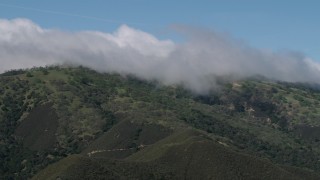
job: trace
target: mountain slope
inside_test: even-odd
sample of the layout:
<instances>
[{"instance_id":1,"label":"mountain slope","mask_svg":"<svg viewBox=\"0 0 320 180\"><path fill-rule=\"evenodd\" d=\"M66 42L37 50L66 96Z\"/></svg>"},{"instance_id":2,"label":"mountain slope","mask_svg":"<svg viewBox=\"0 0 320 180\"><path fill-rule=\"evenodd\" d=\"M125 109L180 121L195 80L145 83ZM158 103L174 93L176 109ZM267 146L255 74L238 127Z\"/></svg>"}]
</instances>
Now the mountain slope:
<instances>
[{"instance_id":1,"label":"mountain slope","mask_svg":"<svg viewBox=\"0 0 320 180\"><path fill-rule=\"evenodd\" d=\"M243 154L235 152L205 137L200 133L190 130L171 135L151 146L145 148L123 160L117 160L102 158L97 158L75 155L70 156L63 160L50 166L36 175L33 179L54 179L58 178L65 179L117 179L121 178L126 179L301 179L305 178L310 179L317 179L320 177L312 174L311 172L305 171L304 177L297 173L288 171L268 161Z\"/></svg>"},{"instance_id":2,"label":"mountain slope","mask_svg":"<svg viewBox=\"0 0 320 180\"><path fill-rule=\"evenodd\" d=\"M2 163L0 169L3 178L22 178L31 177L52 163L59 161L55 166L59 167L55 173L69 176L79 168L87 169L88 163L103 169L111 163L115 166L105 172L121 177L146 178L153 174L155 178L166 177L183 178L186 160L194 156L192 169L199 170L202 174L218 178L227 173L234 178L240 177L253 178L259 174L267 177L271 175L265 171L271 171L279 177L298 177L301 173L316 177L320 169L320 151L318 134L320 110L320 93L317 87L304 84L292 84L259 79L249 79L233 83L221 77L220 90L204 95L194 94L180 86L164 86L157 82L146 82L130 76L123 77L117 74L103 74L81 67L76 68L62 67L50 67L8 71L0 76L0 158ZM252 164L249 169L243 167L245 163L233 162L236 158ZM148 171L144 172L134 168L137 163L143 167L151 167ZM210 165L206 168L195 168L200 161ZM89 168L94 175L102 173ZM182 139L176 138L178 134L185 134ZM120 166L124 166L123 172L116 169ZM213 156L209 152L217 152L219 156ZM225 157L223 164L218 157ZM183 157L171 155L175 153L183 155ZM46 168L38 177L44 172L52 172ZM198 157L194 154L202 154L207 155ZM61 164L73 166L64 168ZM209 173L216 168L214 175ZM206 160L206 156L214 161ZM172 143L177 146L167 146ZM184 152L186 148L192 150ZM228 172L235 168L235 172ZM224 173L219 175L218 171Z\"/></svg>"}]
</instances>

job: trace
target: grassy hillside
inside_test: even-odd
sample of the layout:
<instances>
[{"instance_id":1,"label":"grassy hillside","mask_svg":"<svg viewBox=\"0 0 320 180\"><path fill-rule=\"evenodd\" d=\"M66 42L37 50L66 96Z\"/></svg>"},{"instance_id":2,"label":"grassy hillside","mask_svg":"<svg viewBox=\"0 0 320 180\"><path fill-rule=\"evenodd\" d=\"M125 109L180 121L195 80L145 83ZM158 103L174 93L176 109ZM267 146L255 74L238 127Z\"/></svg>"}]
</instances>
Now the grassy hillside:
<instances>
[{"instance_id":1,"label":"grassy hillside","mask_svg":"<svg viewBox=\"0 0 320 180\"><path fill-rule=\"evenodd\" d=\"M50 67L25 70L17 70L6 72L0 76L0 156L1 160L0 175L5 179L33 177L40 170L49 166L36 177L52 177L61 176L68 177L82 169L88 169L88 177L104 177L105 172L113 178L180 178L204 175L217 178L253 178L259 175L263 177L273 177L267 172L272 172L279 177L298 177L302 174L315 177L320 170L319 122L320 110L320 91L314 86L303 84L293 84L255 79L233 82L221 81L221 90L204 95L196 95L179 86L163 86L156 82L146 82L130 76L123 77L117 74L102 74L86 68ZM242 161L251 164L248 168L243 167ZM182 174L189 168L192 174ZM192 159L190 166L186 167L188 159ZM48 165L59 160L58 164ZM208 167L200 167L206 163ZM216 152L218 157L211 153ZM241 162L234 159L242 159ZM137 163L139 168L135 169Z\"/></svg>"},{"instance_id":2,"label":"grassy hillside","mask_svg":"<svg viewBox=\"0 0 320 180\"><path fill-rule=\"evenodd\" d=\"M254 158L254 157L235 152L219 144L214 142L209 138L200 133L191 130L187 130L172 135L150 146L145 148L123 160L118 160L101 158L97 158L75 155L70 156L57 163L50 166L36 175L33 179L54 179L58 178L65 179L80 179L84 178L89 179L258 179L301 179L305 178L310 179L318 179L319 177L307 171L299 170L305 173L302 175L293 171L289 171L284 168L273 164L267 160Z\"/></svg>"}]
</instances>

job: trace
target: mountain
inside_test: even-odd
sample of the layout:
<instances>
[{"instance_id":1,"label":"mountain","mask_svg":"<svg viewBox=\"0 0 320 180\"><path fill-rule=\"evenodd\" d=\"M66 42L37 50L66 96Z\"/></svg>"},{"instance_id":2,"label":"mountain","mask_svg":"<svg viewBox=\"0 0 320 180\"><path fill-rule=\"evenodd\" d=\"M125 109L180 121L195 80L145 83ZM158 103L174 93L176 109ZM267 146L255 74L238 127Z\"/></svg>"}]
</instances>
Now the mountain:
<instances>
[{"instance_id":1,"label":"mountain","mask_svg":"<svg viewBox=\"0 0 320 180\"><path fill-rule=\"evenodd\" d=\"M35 68L24 70L11 70L0 75L0 156L1 160L0 167L1 179L169 179L320 179L320 130L320 92L319 85L278 82L259 77L238 81L230 81L222 76L219 80L219 88L207 94L195 94L180 86L165 86L158 82L145 81L131 76L101 73L82 67L57 67Z\"/></svg>"}]
</instances>

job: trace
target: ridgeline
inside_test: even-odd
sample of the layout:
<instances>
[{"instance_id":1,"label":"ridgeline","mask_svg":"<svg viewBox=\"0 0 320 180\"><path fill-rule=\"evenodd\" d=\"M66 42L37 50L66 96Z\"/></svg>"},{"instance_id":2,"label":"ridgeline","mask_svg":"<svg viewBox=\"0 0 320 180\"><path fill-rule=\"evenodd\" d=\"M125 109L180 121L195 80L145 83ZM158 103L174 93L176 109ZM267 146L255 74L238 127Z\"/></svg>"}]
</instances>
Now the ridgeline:
<instances>
[{"instance_id":1,"label":"ridgeline","mask_svg":"<svg viewBox=\"0 0 320 180\"><path fill-rule=\"evenodd\" d=\"M277 82L261 78L249 79L233 82L221 79L219 90L203 95L194 94L180 86L165 86L160 83L140 80L133 76L99 73L83 67L58 67L51 67L9 71L0 75L0 179L130 179L320 179L320 93L318 85Z\"/></svg>"}]
</instances>

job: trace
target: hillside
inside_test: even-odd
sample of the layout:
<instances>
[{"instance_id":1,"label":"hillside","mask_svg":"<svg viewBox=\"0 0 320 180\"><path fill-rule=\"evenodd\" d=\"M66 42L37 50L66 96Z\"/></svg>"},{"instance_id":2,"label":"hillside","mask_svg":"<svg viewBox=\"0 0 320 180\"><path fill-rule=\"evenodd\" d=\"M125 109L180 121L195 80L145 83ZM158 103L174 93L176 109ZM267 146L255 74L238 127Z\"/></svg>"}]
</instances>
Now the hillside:
<instances>
[{"instance_id":1,"label":"hillside","mask_svg":"<svg viewBox=\"0 0 320 180\"><path fill-rule=\"evenodd\" d=\"M148 147L142 149L138 152L124 159L120 159L100 158L105 156L86 156L72 155L55 164L51 165L43 171L42 171L32 179L55 179L59 177L63 179L80 179L84 177L91 179L171 179L254 179L258 177L261 179L297 179L302 178L315 179L319 178L307 171L302 175L296 172L291 172L266 160L254 158L254 157L232 151L228 148L226 148L197 132L189 130L174 134Z\"/></svg>"},{"instance_id":2,"label":"hillside","mask_svg":"<svg viewBox=\"0 0 320 180\"><path fill-rule=\"evenodd\" d=\"M95 178L124 179L181 179L185 178L220 179L301 179L319 179L320 165L320 130L320 92L317 85L284 83L258 78L232 82L220 78L220 89L204 95L195 94L179 86L164 86L157 82L147 82L131 76L124 77L117 74L102 74L86 68L49 67L10 71L0 75L0 156L1 160L0 169L1 178L8 179L26 178L43 179L55 179L59 177L63 179Z\"/></svg>"}]
</instances>

